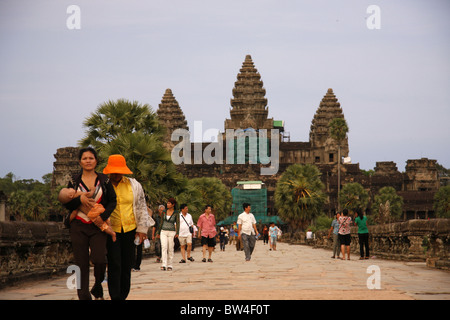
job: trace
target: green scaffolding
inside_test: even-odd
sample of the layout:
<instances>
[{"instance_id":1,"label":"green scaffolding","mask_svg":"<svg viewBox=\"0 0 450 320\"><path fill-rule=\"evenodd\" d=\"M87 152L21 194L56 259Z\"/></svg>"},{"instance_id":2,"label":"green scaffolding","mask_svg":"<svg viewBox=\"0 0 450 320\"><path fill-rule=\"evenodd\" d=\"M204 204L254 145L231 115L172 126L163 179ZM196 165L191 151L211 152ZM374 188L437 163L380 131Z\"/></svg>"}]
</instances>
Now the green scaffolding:
<instances>
[{"instance_id":1,"label":"green scaffolding","mask_svg":"<svg viewBox=\"0 0 450 320\"><path fill-rule=\"evenodd\" d=\"M220 225L229 225L236 221L238 217L243 211L243 204L248 202L251 206L251 212L255 217L257 223L268 224L272 222L278 224L282 224L282 221L276 216L267 216L267 190L264 184L260 181L242 181L237 183L237 185L231 192L233 201L232 204L232 211L233 215L228 217L217 224Z\"/></svg>"}]
</instances>

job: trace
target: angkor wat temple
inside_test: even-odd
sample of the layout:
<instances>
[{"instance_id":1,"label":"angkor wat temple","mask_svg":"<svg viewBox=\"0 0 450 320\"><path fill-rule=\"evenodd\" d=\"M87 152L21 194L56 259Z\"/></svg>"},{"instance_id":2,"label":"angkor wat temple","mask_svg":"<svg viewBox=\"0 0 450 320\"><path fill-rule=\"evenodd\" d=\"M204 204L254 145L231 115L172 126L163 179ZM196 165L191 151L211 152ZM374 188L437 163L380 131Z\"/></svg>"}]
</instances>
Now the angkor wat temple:
<instances>
[{"instance_id":1,"label":"angkor wat temple","mask_svg":"<svg viewBox=\"0 0 450 320\"><path fill-rule=\"evenodd\" d=\"M343 111L332 89L328 89L320 102L311 124L308 142L291 141L284 127L284 122L268 118L268 102L265 96L266 92L260 75L254 65L251 56L247 55L239 72L232 93L230 118L225 120L224 130L251 130L258 132L264 129L268 132L268 139L273 129L278 129L279 155L278 173L271 175L261 175L261 168L268 166L261 163L248 161L242 165L228 162L207 164L203 159L194 159L194 153L191 154L191 160L178 165L179 171L189 178L206 177L217 177L231 190L239 180L263 181L268 191L268 215L276 215L273 198L277 180L291 164L315 164L320 170L329 200L324 211L330 216L337 207L337 195L338 185L337 170L338 156L338 147L336 141L330 137L328 125L331 120L337 117L345 118ZM395 162L377 162L373 174L369 175L360 169L358 163L353 164L344 161L341 167L341 185L352 182L358 182L368 191L372 200L380 188L391 185L404 200L403 219L424 218L434 218L433 197L440 184L435 160L423 159L407 160L405 172L399 172ZM168 130L164 145L171 151L178 142L171 140L171 135L174 130L179 128L188 130L187 122L183 112L171 90L167 89L158 108L157 113L161 123ZM53 185L63 184L70 170L77 170L76 148L60 148L55 156ZM212 145L209 141L201 143L191 143L191 150L204 150ZM341 155L344 159L350 154L347 137L341 144ZM225 156L227 143L220 145Z\"/></svg>"}]
</instances>

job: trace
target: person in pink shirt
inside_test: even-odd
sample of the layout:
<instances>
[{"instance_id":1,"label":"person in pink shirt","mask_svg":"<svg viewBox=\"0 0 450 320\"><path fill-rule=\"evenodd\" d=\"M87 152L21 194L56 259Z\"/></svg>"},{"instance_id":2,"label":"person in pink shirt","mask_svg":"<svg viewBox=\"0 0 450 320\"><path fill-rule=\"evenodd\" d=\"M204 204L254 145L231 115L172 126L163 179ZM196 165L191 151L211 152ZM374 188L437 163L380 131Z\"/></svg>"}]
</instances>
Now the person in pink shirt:
<instances>
[{"instance_id":1,"label":"person in pink shirt","mask_svg":"<svg viewBox=\"0 0 450 320\"><path fill-rule=\"evenodd\" d=\"M216 223L214 215L211 213L212 209L212 205L206 205L203 214L199 218L197 223L198 231L198 237L201 238L201 242L203 250L203 257L202 262L206 262L206 251L208 250L209 257L207 262L213 262L211 258L214 248L216 244L215 238L216 234Z\"/></svg>"}]
</instances>

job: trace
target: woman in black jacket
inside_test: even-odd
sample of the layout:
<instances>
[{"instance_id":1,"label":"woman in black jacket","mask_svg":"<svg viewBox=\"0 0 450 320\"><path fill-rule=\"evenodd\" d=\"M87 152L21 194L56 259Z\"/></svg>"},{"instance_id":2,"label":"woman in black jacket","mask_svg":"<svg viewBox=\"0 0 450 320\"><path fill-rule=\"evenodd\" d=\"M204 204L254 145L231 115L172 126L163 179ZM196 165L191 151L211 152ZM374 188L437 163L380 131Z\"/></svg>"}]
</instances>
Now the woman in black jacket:
<instances>
[{"instance_id":1,"label":"woman in black jacket","mask_svg":"<svg viewBox=\"0 0 450 320\"><path fill-rule=\"evenodd\" d=\"M108 235L100 230L101 225L107 220L116 207L116 195L113 187L107 175L95 171L98 161L96 150L90 147L81 149L79 153L79 161L82 171L69 182L68 187L81 191L87 192L94 191L94 196L89 199L86 195L82 195L73 199L64 206L71 211L77 210L77 215L71 220L66 217L66 223L70 228L70 232L75 262L80 269L80 282L78 285L78 296L80 300L88 300L92 299L91 294L97 299L103 299L103 289L101 284L104 279L106 268L106 244ZM101 203L106 210L93 222L87 217L87 213L93 207L95 203ZM89 293L89 267L90 259L94 265L94 270L95 284Z\"/></svg>"}]
</instances>

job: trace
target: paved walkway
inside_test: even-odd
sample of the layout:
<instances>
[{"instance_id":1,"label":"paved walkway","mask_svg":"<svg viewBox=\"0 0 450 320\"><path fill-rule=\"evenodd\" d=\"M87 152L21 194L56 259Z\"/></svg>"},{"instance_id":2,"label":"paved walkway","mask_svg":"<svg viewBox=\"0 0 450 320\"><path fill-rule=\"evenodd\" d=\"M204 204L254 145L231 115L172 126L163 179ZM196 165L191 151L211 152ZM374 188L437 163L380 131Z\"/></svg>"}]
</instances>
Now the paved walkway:
<instances>
[{"instance_id":1,"label":"paved walkway","mask_svg":"<svg viewBox=\"0 0 450 320\"><path fill-rule=\"evenodd\" d=\"M244 252L235 250L234 246L227 246L226 251L220 252L218 245L213 256L213 263L201 263L201 250L197 247L192 256L197 260L183 264L178 263L181 256L179 252L175 252L174 271L161 271L160 266L153 257L143 260L141 271L132 273L132 287L128 300L286 300L309 299L397 299L401 300L426 299L450 300L450 272L426 268L424 263L403 262L374 259L360 261L355 254L350 261L331 259L331 252L323 249L317 249L307 246L278 243L278 251L269 251L268 246L258 241L251 262L244 262ZM68 289L66 284L69 274L47 280L31 282L0 290L0 300L77 300L76 291ZM377 285L376 278L379 274L380 289L369 289L367 283L373 287ZM373 271L368 272L368 268L373 265L379 267L379 272ZM104 283L105 297L109 299L106 282Z\"/></svg>"}]
</instances>

